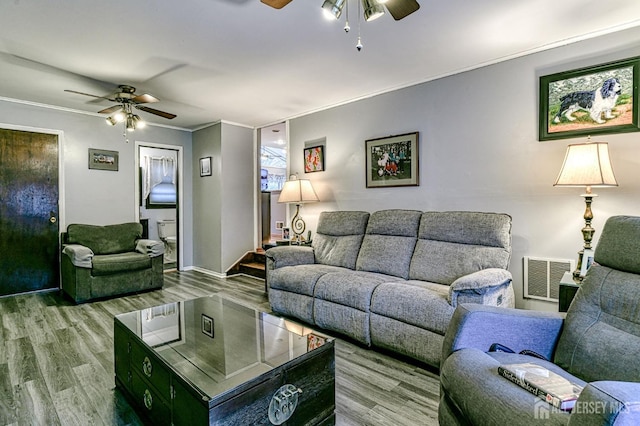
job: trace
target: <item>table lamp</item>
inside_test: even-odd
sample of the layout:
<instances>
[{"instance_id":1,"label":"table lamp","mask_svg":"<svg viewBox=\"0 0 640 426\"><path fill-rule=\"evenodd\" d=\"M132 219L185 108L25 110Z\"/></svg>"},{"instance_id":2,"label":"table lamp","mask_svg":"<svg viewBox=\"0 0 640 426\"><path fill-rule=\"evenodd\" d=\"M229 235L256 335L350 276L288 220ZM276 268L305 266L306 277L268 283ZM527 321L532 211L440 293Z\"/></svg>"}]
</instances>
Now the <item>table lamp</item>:
<instances>
[{"instance_id":1,"label":"table lamp","mask_svg":"<svg viewBox=\"0 0 640 426\"><path fill-rule=\"evenodd\" d=\"M618 186L609 157L608 144L604 142L593 142L589 139L587 143L577 144L570 144L567 149L563 165L554 186L573 187L586 187L585 193L580 195L585 198L586 208L584 215L585 225L582 229L584 248L579 253L577 266L573 274L574 281L578 283L582 282L581 270L585 252L592 249L591 243L595 230L591 226L593 215L591 208L591 204L596 194L592 193L592 187L607 187Z\"/></svg>"},{"instance_id":2,"label":"table lamp","mask_svg":"<svg viewBox=\"0 0 640 426\"><path fill-rule=\"evenodd\" d=\"M278 203L296 204L296 212L291 222L291 226L294 236L292 240L298 243L302 243L303 239L302 235L305 231L306 225L300 214L300 205L304 203L319 201L310 180L304 179L298 179L296 175L291 175L288 181L284 183L283 188L278 199Z\"/></svg>"}]
</instances>

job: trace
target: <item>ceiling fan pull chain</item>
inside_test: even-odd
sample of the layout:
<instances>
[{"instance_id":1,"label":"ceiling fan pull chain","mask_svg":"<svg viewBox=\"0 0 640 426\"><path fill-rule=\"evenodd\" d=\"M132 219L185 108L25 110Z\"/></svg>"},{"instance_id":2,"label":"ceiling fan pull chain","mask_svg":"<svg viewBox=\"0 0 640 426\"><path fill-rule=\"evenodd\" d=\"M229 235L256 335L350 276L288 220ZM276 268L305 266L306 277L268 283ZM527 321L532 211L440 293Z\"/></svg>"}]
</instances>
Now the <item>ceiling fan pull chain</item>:
<instances>
[{"instance_id":1,"label":"ceiling fan pull chain","mask_svg":"<svg viewBox=\"0 0 640 426\"><path fill-rule=\"evenodd\" d=\"M361 51L363 47L361 40L361 5L360 0L356 0L358 4L358 40L356 46L357 51Z\"/></svg>"}]
</instances>

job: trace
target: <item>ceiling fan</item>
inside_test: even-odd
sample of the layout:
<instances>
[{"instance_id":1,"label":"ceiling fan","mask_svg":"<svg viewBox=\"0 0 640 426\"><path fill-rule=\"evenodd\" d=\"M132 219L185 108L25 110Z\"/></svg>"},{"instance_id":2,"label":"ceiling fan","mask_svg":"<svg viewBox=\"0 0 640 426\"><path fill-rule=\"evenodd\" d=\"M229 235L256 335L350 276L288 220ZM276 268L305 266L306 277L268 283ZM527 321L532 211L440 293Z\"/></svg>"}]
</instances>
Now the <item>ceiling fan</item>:
<instances>
[{"instance_id":1,"label":"ceiling fan","mask_svg":"<svg viewBox=\"0 0 640 426\"><path fill-rule=\"evenodd\" d=\"M135 94L135 88L128 85L119 85L116 93L111 97L100 96L72 90L65 89L66 92L78 94L111 101L118 104L97 112L101 114L114 114L107 118L107 122L112 125L124 121L128 130L135 130L136 127L141 127L143 123L139 116L133 113L132 108L133 108L168 119L173 119L177 115L162 111L142 105L143 104L159 102L160 100L149 94L143 94L139 95Z\"/></svg>"},{"instance_id":2,"label":"ceiling fan","mask_svg":"<svg viewBox=\"0 0 640 426\"><path fill-rule=\"evenodd\" d=\"M400 20L421 8L419 4L416 0L363 0L363 4L367 6L372 3L379 5L384 5L395 20ZM261 2L277 9L281 9L293 0L261 0ZM348 0L326 0L322 7L325 8L330 7L342 9L342 5Z\"/></svg>"}]
</instances>

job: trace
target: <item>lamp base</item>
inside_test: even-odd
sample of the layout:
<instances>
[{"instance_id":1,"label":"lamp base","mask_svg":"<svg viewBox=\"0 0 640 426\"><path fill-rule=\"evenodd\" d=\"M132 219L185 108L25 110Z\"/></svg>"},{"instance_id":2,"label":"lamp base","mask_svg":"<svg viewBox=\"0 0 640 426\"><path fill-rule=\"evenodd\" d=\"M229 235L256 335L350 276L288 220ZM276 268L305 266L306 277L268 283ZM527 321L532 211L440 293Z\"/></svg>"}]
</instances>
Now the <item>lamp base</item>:
<instances>
[{"instance_id":1,"label":"lamp base","mask_svg":"<svg viewBox=\"0 0 640 426\"><path fill-rule=\"evenodd\" d=\"M291 241L300 244L304 241L304 237L302 235L306 229L306 225L304 221L300 215L300 204L296 204L297 209L295 214L292 219L291 223L291 227L294 235Z\"/></svg>"}]
</instances>

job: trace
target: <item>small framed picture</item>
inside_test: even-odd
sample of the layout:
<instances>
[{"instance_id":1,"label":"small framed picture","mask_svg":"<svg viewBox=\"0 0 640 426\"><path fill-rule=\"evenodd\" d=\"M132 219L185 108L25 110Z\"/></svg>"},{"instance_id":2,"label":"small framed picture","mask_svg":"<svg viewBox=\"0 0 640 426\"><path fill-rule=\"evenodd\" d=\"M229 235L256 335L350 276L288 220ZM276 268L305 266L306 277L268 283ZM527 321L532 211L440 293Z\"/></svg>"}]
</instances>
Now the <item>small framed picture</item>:
<instances>
[{"instance_id":1,"label":"small framed picture","mask_svg":"<svg viewBox=\"0 0 640 426\"><path fill-rule=\"evenodd\" d=\"M291 239L290 228L288 227L283 227L282 230L282 239L285 240L289 240Z\"/></svg>"},{"instance_id":2,"label":"small framed picture","mask_svg":"<svg viewBox=\"0 0 640 426\"><path fill-rule=\"evenodd\" d=\"M111 151L98 149L88 148L88 168L92 169L114 171L118 171L119 157L118 151Z\"/></svg>"},{"instance_id":3,"label":"small framed picture","mask_svg":"<svg viewBox=\"0 0 640 426\"><path fill-rule=\"evenodd\" d=\"M583 252L580 273L580 277L584 277L589 269L593 263L594 255L594 250L590 249L585 249Z\"/></svg>"},{"instance_id":4,"label":"small framed picture","mask_svg":"<svg viewBox=\"0 0 640 426\"><path fill-rule=\"evenodd\" d=\"M212 175L212 171L211 162L212 158L210 157L203 157L205 158L200 158L200 176L202 177L207 176L211 176Z\"/></svg>"},{"instance_id":5,"label":"small framed picture","mask_svg":"<svg viewBox=\"0 0 640 426\"><path fill-rule=\"evenodd\" d=\"M279 230L282 230L284 227L284 221L276 221L275 224L275 228Z\"/></svg>"},{"instance_id":6,"label":"small framed picture","mask_svg":"<svg viewBox=\"0 0 640 426\"><path fill-rule=\"evenodd\" d=\"M304 149L304 165L305 173L324 171L325 164L324 149L323 144L318 146L310 147Z\"/></svg>"},{"instance_id":7,"label":"small framed picture","mask_svg":"<svg viewBox=\"0 0 640 426\"><path fill-rule=\"evenodd\" d=\"M212 338L214 338L214 319L204 314L201 315L202 321L202 333Z\"/></svg>"}]
</instances>

